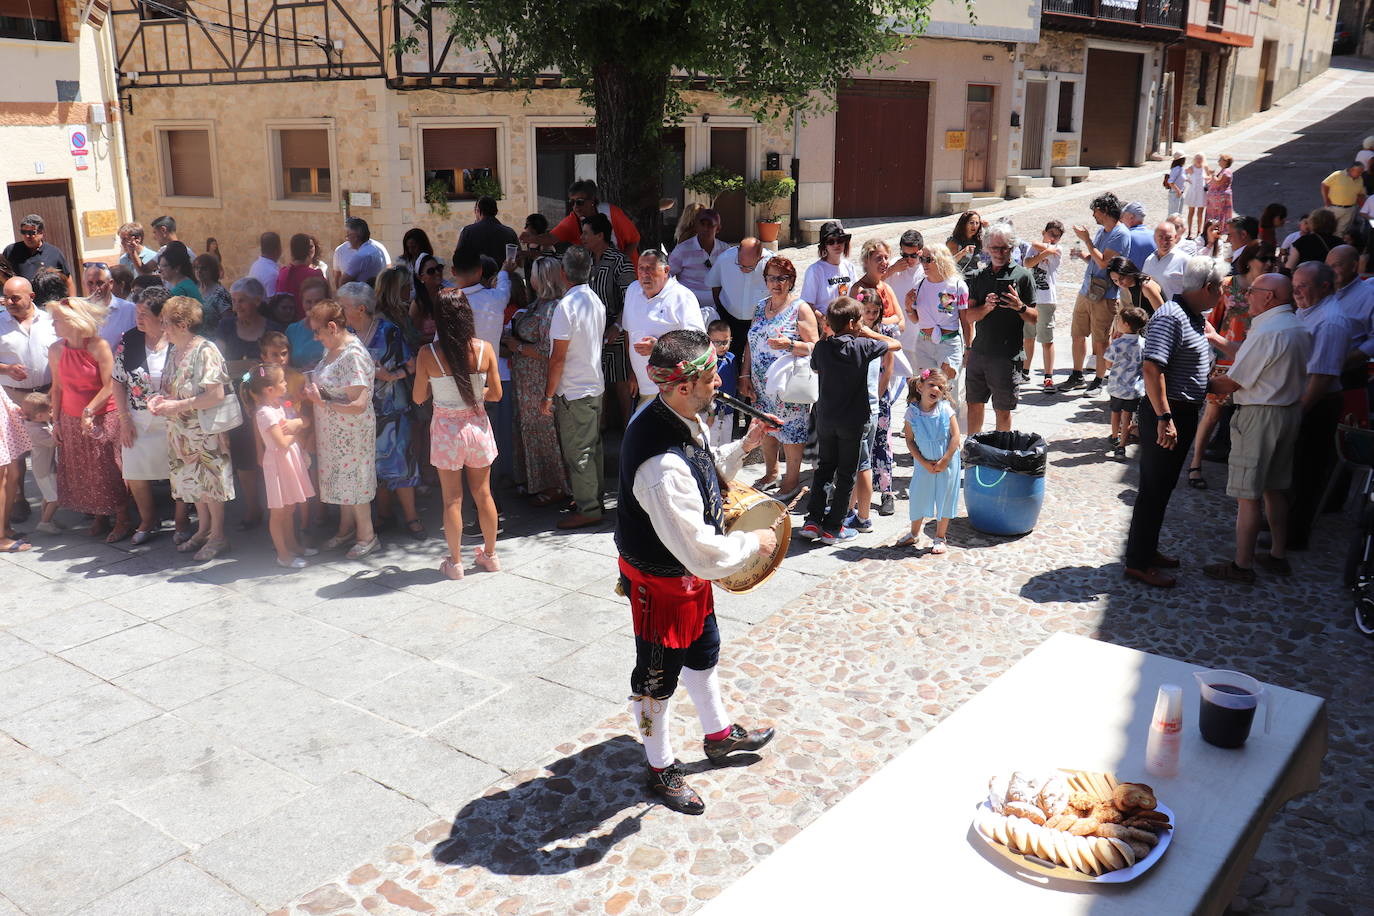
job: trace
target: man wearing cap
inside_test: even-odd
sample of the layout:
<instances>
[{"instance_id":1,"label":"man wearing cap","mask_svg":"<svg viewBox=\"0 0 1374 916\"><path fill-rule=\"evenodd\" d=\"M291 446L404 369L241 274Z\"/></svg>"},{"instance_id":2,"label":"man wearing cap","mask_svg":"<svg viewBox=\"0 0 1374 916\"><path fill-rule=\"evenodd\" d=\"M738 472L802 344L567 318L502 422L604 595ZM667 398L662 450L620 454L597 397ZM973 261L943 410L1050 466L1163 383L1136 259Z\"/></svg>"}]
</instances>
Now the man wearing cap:
<instances>
[{"instance_id":1,"label":"man wearing cap","mask_svg":"<svg viewBox=\"0 0 1374 916\"><path fill-rule=\"evenodd\" d=\"M838 297L847 295L851 286L863 275L863 271L849 259L852 236L845 231L841 223L837 221L827 221L822 225L819 235L818 254L820 259L809 266L805 273L800 295L818 314L824 315L830 302Z\"/></svg>"},{"instance_id":2,"label":"man wearing cap","mask_svg":"<svg viewBox=\"0 0 1374 916\"><path fill-rule=\"evenodd\" d=\"M1156 247L1154 234L1146 224L1145 206L1139 201L1133 201L1122 207L1121 224L1127 227L1130 241L1129 251L1126 255L1139 269Z\"/></svg>"},{"instance_id":3,"label":"man wearing cap","mask_svg":"<svg viewBox=\"0 0 1374 916\"><path fill-rule=\"evenodd\" d=\"M696 218L696 234L674 246L669 258L669 273L685 287L694 293L703 312L703 320L708 323L720 316L715 310L715 300L708 278L713 266L730 247L717 237L720 226L720 217L717 211L705 208L698 211Z\"/></svg>"},{"instance_id":4,"label":"man wearing cap","mask_svg":"<svg viewBox=\"0 0 1374 916\"><path fill-rule=\"evenodd\" d=\"M717 669L720 647L711 583L740 570L755 555L772 555L778 543L772 528L726 534L720 480L731 480L741 469L744 456L762 443L765 425L755 419L744 438L712 452L706 414L719 383L715 350L706 334L698 330L675 330L658 337L648 358L648 369L658 395L630 421L620 451L620 500L615 540L619 553L620 587L631 602L637 660L630 679L631 710L647 756L650 788L672 811L701 815L705 806L700 796L688 786L670 745L670 704L680 678L685 684L705 733L704 750L712 764L720 764L734 751L757 751L775 736L772 728L749 730L733 723L722 702Z\"/></svg>"}]
</instances>

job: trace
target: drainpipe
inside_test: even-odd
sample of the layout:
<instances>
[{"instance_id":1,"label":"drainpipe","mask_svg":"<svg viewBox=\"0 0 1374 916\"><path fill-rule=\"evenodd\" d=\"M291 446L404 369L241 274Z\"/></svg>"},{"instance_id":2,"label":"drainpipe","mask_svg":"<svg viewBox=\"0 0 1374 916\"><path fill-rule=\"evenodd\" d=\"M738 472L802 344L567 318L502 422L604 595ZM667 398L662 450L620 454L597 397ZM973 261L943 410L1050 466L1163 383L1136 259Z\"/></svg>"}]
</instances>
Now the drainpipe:
<instances>
[{"instance_id":1,"label":"drainpipe","mask_svg":"<svg viewBox=\"0 0 1374 916\"><path fill-rule=\"evenodd\" d=\"M1306 53L1310 22L1312 9L1316 6L1316 0L1309 0L1307 7L1307 14L1305 15L1302 41L1301 45L1297 86L1302 86L1304 81L1304 74L1306 66Z\"/></svg>"},{"instance_id":2,"label":"drainpipe","mask_svg":"<svg viewBox=\"0 0 1374 916\"><path fill-rule=\"evenodd\" d=\"M114 108L113 117L107 117L106 129L110 132L107 138L111 157L111 172L115 186L117 207L121 223L130 221L133 215L131 185L128 169L128 160L124 134L125 116L111 60L110 48L106 45L113 40L112 29L106 29L111 20L107 18L101 28L96 30L95 41L100 77L102 104L112 100ZM88 27L83 19L83 27Z\"/></svg>"},{"instance_id":3,"label":"drainpipe","mask_svg":"<svg viewBox=\"0 0 1374 916\"><path fill-rule=\"evenodd\" d=\"M790 170L794 186L790 201L791 209L789 224L789 241L792 247L797 247L800 239L799 226L799 202L800 180L799 140L801 124L800 113L794 108L793 113L793 153L790 165Z\"/></svg>"}]
</instances>

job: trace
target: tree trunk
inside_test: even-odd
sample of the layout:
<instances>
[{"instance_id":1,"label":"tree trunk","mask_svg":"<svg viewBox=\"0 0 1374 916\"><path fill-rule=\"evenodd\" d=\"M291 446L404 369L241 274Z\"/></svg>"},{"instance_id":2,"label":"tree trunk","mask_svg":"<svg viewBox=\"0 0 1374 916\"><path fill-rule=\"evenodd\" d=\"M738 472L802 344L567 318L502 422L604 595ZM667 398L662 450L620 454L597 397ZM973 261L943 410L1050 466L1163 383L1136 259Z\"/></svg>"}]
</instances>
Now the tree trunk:
<instances>
[{"instance_id":1,"label":"tree trunk","mask_svg":"<svg viewBox=\"0 0 1374 916\"><path fill-rule=\"evenodd\" d=\"M640 248L658 247L661 221L658 207L662 191L662 163L661 138L668 84L668 71L648 75L636 72L618 63L603 63L594 69L593 80L596 126L597 181L600 199L620 206L635 223L641 234Z\"/></svg>"}]
</instances>

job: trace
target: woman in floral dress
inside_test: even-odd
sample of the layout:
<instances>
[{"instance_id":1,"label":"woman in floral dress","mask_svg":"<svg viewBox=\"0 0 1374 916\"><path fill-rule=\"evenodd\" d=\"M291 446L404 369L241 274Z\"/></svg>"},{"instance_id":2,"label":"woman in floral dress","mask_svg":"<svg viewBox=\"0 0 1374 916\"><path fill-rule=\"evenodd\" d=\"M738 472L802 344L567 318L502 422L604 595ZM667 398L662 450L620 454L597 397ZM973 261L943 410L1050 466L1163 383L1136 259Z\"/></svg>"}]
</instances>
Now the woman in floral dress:
<instances>
[{"instance_id":1,"label":"woman in floral dress","mask_svg":"<svg viewBox=\"0 0 1374 916\"><path fill-rule=\"evenodd\" d=\"M24 423L24 417L21 408L11 400L7 391L0 387L0 506L11 506L22 477L24 465L23 458L33 447ZM0 515L0 553L16 553L31 550L33 546L10 529L8 517Z\"/></svg>"},{"instance_id":2,"label":"woman in floral dress","mask_svg":"<svg viewBox=\"0 0 1374 916\"><path fill-rule=\"evenodd\" d=\"M790 349L794 341L814 342L818 339L817 320L812 308L793 293L797 278L796 268L788 258L777 256L767 261L764 276L770 295L759 302L748 337L742 369L739 374L739 389L742 396L752 399L758 408L781 419L785 425L779 430L770 429L764 441L765 474L756 484L762 489L777 479L778 450L781 445L785 460L785 470L778 487L782 501L787 502L799 490L802 457L808 432L809 404L793 404L773 400L766 394L766 379L769 367Z\"/></svg>"},{"instance_id":3,"label":"woman in floral dress","mask_svg":"<svg viewBox=\"0 0 1374 916\"><path fill-rule=\"evenodd\" d=\"M378 483L377 518L384 525L393 524L395 516L392 495L400 506L407 529L416 540L425 540L427 533L417 514L414 492L420 481L420 473L412 445L412 424L409 365L415 354L407 343L403 330L380 313L373 289L364 283L344 284L336 294L349 326L366 348L374 363L373 408L376 419L376 470Z\"/></svg>"},{"instance_id":4,"label":"woman in floral dress","mask_svg":"<svg viewBox=\"0 0 1374 916\"><path fill-rule=\"evenodd\" d=\"M175 537L178 552L196 551L195 560L211 560L229 547L224 526L225 503L234 498L233 469L225 435L204 431L198 411L218 406L230 392L229 378L223 358L214 344L194 332L202 324L201 304L190 297L178 296L170 298L162 308L161 320L170 345L160 393L148 399L148 408L153 414L167 419L169 477L173 498L197 505L198 531L183 538L180 533Z\"/></svg>"},{"instance_id":5,"label":"woman in floral dress","mask_svg":"<svg viewBox=\"0 0 1374 916\"><path fill-rule=\"evenodd\" d=\"M542 507L558 501L569 489L556 428L552 417L544 415L541 409L545 394L549 358L552 347L550 332L552 316L564 291L560 264L555 258L541 258L533 264L531 282L537 299L515 319L505 345L512 353L511 372L515 387L522 461L526 485L533 505Z\"/></svg>"},{"instance_id":6,"label":"woman in floral dress","mask_svg":"<svg viewBox=\"0 0 1374 916\"><path fill-rule=\"evenodd\" d=\"M320 500L341 506L338 533L322 545L325 550L334 550L350 541L355 541L346 556L358 560L381 547L372 525L371 504L376 492L376 423L373 401L375 364L360 340L348 330L343 308L336 302L327 299L315 305L306 318L325 352L306 387L306 397L314 404L317 429L316 441Z\"/></svg>"},{"instance_id":7,"label":"woman in floral dress","mask_svg":"<svg viewBox=\"0 0 1374 916\"><path fill-rule=\"evenodd\" d=\"M884 336L903 337L904 319L894 291L881 278L887 269L891 253L888 244L878 238L864 243L860 260L865 272L852 289L863 308L863 323ZM894 460L890 435L892 402L895 389L893 379L897 354L890 353L882 359L878 387L879 399L874 419L874 429L870 460L872 477L868 487L880 494L880 515L892 515L895 511L893 478ZM859 513L860 518L867 519L867 507L861 500L856 504L865 511Z\"/></svg>"},{"instance_id":8,"label":"woman in floral dress","mask_svg":"<svg viewBox=\"0 0 1374 916\"><path fill-rule=\"evenodd\" d=\"M1211 174L1206 193L1206 219L1216 221L1224 226L1233 217L1232 156L1225 154L1218 156L1218 170Z\"/></svg>"}]
</instances>

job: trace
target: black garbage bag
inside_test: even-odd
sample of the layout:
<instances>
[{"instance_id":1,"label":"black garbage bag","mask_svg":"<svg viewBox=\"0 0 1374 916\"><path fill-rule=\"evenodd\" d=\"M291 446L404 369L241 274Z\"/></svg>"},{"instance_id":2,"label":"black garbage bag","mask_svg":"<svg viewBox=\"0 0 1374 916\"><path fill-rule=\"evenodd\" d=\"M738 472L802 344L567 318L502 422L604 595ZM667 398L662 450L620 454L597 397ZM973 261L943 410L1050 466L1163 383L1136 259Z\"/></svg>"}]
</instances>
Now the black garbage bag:
<instances>
[{"instance_id":1,"label":"black garbage bag","mask_svg":"<svg viewBox=\"0 0 1374 916\"><path fill-rule=\"evenodd\" d=\"M1014 431L990 431L967 436L962 451L962 463L966 466L975 466L998 470L1004 470L1031 476L1044 476L1047 464L1047 444L1041 435Z\"/></svg>"}]
</instances>

